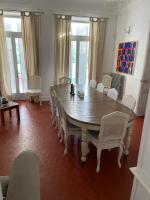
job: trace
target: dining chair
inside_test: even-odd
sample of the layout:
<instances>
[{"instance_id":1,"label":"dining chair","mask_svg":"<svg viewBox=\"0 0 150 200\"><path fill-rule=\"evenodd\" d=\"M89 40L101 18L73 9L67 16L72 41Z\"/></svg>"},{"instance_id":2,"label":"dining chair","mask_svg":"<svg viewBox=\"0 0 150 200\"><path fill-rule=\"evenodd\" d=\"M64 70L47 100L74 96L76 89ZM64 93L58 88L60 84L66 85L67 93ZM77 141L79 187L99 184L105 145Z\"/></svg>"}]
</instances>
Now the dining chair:
<instances>
[{"instance_id":1,"label":"dining chair","mask_svg":"<svg viewBox=\"0 0 150 200\"><path fill-rule=\"evenodd\" d=\"M104 89L104 85L102 83L98 83L97 86L96 90L102 93L103 93Z\"/></svg>"},{"instance_id":2,"label":"dining chair","mask_svg":"<svg viewBox=\"0 0 150 200\"><path fill-rule=\"evenodd\" d=\"M40 105L42 104L41 97L42 90L41 89L41 77L37 75L34 75L29 77L28 90L26 92L26 101L29 97L31 101L31 97L37 97L37 96L39 97Z\"/></svg>"},{"instance_id":3,"label":"dining chair","mask_svg":"<svg viewBox=\"0 0 150 200\"><path fill-rule=\"evenodd\" d=\"M118 97L118 93L116 89L114 88L112 88L108 90L107 96L113 99L113 100L117 100Z\"/></svg>"},{"instance_id":4,"label":"dining chair","mask_svg":"<svg viewBox=\"0 0 150 200\"><path fill-rule=\"evenodd\" d=\"M111 113L102 117L101 122L100 130L99 132L93 131L88 131L88 135L87 133L88 138L88 142L91 142L97 149L97 165L96 172L99 173L100 169L101 151L105 149L119 148L118 160L118 164L119 168L121 167L121 163L120 161L122 156L124 144L124 139L126 132L128 126L129 116L128 114L117 111L112 113Z\"/></svg>"},{"instance_id":5,"label":"dining chair","mask_svg":"<svg viewBox=\"0 0 150 200\"><path fill-rule=\"evenodd\" d=\"M102 83L106 89L107 88L110 89L111 88L111 84L112 78L110 75L106 74L104 75L103 75L102 79Z\"/></svg>"},{"instance_id":6,"label":"dining chair","mask_svg":"<svg viewBox=\"0 0 150 200\"><path fill-rule=\"evenodd\" d=\"M59 129L61 138L60 141L61 143L64 139L65 148L64 153L65 156L67 154L68 146L68 137L72 135L77 136L81 136L81 129L78 127L72 124L68 121L65 113L60 101L57 98L57 102L59 117Z\"/></svg>"},{"instance_id":7,"label":"dining chair","mask_svg":"<svg viewBox=\"0 0 150 200\"><path fill-rule=\"evenodd\" d=\"M122 100L122 104L134 111L135 105L136 107L136 102L135 98L131 95L124 95Z\"/></svg>"},{"instance_id":8,"label":"dining chair","mask_svg":"<svg viewBox=\"0 0 150 200\"><path fill-rule=\"evenodd\" d=\"M53 94L53 98L54 112L54 116L53 120L54 118L54 123L52 124L55 124L55 129L58 129L59 131L60 123L60 116L59 109L57 101L58 101L57 98L56 93L53 89L52 96ZM58 133L58 137L60 137L60 130Z\"/></svg>"},{"instance_id":9,"label":"dining chair","mask_svg":"<svg viewBox=\"0 0 150 200\"><path fill-rule=\"evenodd\" d=\"M97 84L95 80L90 80L89 85L91 88L96 88L96 84Z\"/></svg>"},{"instance_id":10,"label":"dining chair","mask_svg":"<svg viewBox=\"0 0 150 200\"><path fill-rule=\"evenodd\" d=\"M57 110L55 100L55 96L54 92L53 87L50 87L50 109L52 122L53 126L56 122L56 111L57 113L56 108Z\"/></svg>"},{"instance_id":11,"label":"dining chair","mask_svg":"<svg viewBox=\"0 0 150 200\"><path fill-rule=\"evenodd\" d=\"M59 83L62 84L71 84L71 79L67 77L62 77L60 78L59 79Z\"/></svg>"}]
</instances>

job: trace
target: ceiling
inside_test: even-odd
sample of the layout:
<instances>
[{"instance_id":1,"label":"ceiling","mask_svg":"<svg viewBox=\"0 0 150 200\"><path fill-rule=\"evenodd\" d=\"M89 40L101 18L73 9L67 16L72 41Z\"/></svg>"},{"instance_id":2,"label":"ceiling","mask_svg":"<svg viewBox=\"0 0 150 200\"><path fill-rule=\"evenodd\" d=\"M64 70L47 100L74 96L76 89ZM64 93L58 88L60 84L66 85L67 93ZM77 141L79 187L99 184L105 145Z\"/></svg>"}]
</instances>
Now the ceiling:
<instances>
[{"instance_id":1,"label":"ceiling","mask_svg":"<svg viewBox=\"0 0 150 200\"><path fill-rule=\"evenodd\" d=\"M114 9L127 4L128 3L132 1L137 1L135 0L0 0L0 7L5 8L23 8L42 9L64 11L70 11L70 13L73 9L75 11L84 10L94 12L104 11L102 12L110 11L114 10Z\"/></svg>"}]
</instances>

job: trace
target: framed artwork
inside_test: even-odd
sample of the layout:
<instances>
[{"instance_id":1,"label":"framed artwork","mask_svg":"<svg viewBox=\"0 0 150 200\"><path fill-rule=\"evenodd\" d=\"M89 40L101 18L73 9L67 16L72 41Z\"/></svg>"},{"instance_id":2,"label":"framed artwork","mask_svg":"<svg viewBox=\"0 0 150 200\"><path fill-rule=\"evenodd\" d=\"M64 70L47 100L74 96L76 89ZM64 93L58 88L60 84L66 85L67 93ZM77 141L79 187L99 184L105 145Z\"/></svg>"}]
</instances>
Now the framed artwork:
<instances>
[{"instance_id":1,"label":"framed artwork","mask_svg":"<svg viewBox=\"0 0 150 200\"><path fill-rule=\"evenodd\" d=\"M118 56L117 61L116 72L119 72L128 74L133 75L135 62L137 50L137 43L139 42L135 41L130 42L120 43L119 42L118 51Z\"/></svg>"}]
</instances>

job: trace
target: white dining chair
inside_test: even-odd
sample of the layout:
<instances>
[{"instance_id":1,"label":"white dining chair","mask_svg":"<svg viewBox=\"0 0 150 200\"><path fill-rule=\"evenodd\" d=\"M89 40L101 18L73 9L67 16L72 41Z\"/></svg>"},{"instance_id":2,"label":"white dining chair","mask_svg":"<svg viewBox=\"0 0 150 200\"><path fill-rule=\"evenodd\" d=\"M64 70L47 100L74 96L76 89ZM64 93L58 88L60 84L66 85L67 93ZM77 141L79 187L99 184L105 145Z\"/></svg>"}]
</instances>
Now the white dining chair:
<instances>
[{"instance_id":1,"label":"white dining chair","mask_svg":"<svg viewBox=\"0 0 150 200\"><path fill-rule=\"evenodd\" d=\"M61 138L60 141L61 143L64 139L65 148L64 153L65 156L67 154L68 146L68 140L69 136L73 135L76 136L81 136L82 133L80 128L72 124L68 121L65 113L60 101L57 98L57 104L59 116L59 130L60 134L59 132Z\"/></svg>"},{"instance_id":2,"label":"white dining chair","mask_svg":"<svg viewBox=\"0 0 150 200\"><path fill-rule=\"evenodd\" d=\"M96 88L96 84L97 84L95 80L90 80L89 85L91 88Z\"/></svg>"},{"instance_id":3,"label":"white dining chair","mask_svg":"<svg viewBox=\"0 0 150 200\"><path fill-rule=\"evenodd\" d=\"M71 84L71 79L67 77L63 77L59 78L59 84Z\"/></svg>"},{"instance_id":4,"label":"white dining chair","mask_svg":"<svg viewBox=\"0 0 150 200\"><path fill-rule=\"evenodd\" d=\"M37 96L39 97L40 105L42 104L41 97L42 90L41 89L41 77L36 75L31 76L29 77L28 90L26 92L26 100L29 98L31 101L31 97L37 97Z\"/></svg>"},{"instance_id":5,"label":"white dining chair","mask_svg":"<svg viewBox=\"0 0 150 200\"><path fill-rule=\"evenodd\" d=\"M96 90L102 93L103 93L104 89L104 85L102 83L98 83L97 86Z\"/></svg>"},{"instance_id":6,"label":"white dining chair","mask_svg":"<svg viewBox=\"0 0 150 200\"><path fill-rule=\"evenodd\" d=\"M103 75L102 79L102 83L106 89L107 88L110 89L111 88L111 84L112 78L110 75L106 74L107 75Z\"/></svg>"},{"instance_id":7,"label":"white dining chair","mask_svg":"<svg viewBox=\"0 0 150 200\"><path fill-rule=\"evenodd\" d=\"M122 100L122 104L129 108L130 109L134 111L136 105L136 101L134 97L131 95L124 95Z\"/></svg>"},{"instance_id":8,"label":"white dining chair","mask_svg":"<svg viewBox=\"0 0 150 200\"><path fill-rule=\"evenodd\" d=\"M113 100L117 100L118 97L118 93L116 89L114 88L112 88L108 90L107 96L113 99Z\"/></svg>"},{"instance_id":9,"label":"white dining chair","mask_svg":"<svg viewBox=\"0 0 150 200\"><path fill-rule=\"evenodd\" d=\"M50 86L50 108L52 123L53 125L56 124L56 128L57 128L56 117L57 110L55 100L55 93L52 86L51 88Z\"/></svg>"},{"instance_id":10,"label":"white dining chair","mask_svg":"<svg viewBox=\"0 0 150 200\"><path fill-rule=\"evenodd\" d=\"M60 115L59 111L58 102L55 90L52 91L53 98L54 112L53 121L54 123L52 124L55 124L55 129L61 130L60 129ZM58 137L60 137L60 130L58 133Z\"/></svg>"},{"instance_id":11,"label":"white dining chair","mask_svg":"<svg viewBox=\"0 0 150 200\"><path fill-rule=\"evenodd\" d=\"M128 114L117 111L110 114L106 115L102 117L101 122L100 130L99 132L93 131L88 131L88 142L91 142L97 149L97 165L96 172L99 173L100 169L101 151L104 149L110 149L118 147L119 148L118 163L119 168L121 167L121 163L120 161L122 156L124 144L124 139L126 132L128 126L129 116Z\"/></svg>"}]
</instances>

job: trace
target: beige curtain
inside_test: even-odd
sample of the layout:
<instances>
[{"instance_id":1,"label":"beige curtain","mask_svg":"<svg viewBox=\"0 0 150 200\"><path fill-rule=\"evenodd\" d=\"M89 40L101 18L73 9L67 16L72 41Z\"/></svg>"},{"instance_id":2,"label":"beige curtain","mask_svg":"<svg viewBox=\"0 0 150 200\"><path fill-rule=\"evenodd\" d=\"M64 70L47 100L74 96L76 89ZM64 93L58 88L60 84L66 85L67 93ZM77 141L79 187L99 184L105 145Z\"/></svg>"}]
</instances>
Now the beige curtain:
<instances>
[{"instance_id":1,"label":"beige curtain","mask_svg":"<svg viewBox=\"0 0 150 200\"><path fill-rule=\"evenodd\" d=\"M105 19L95 18L91 18L90 21L90 37L89 54L89 80L95 80L98 82L101 80L102 72L103 59L104 49L105 36L106 28L106 21Z\"/></svg>"},{"instance_id":2,"label":"beige curtain","mask_svg":"<svg viewBox=\"0 0 150 200\"><path fill-rule=\"evenodd\" d=\"M64 76L68 76L69 71L69 67L70 41L71 23L71 16L55 15L55 84L58 84L59 82L59 78Z\"/></svg>"},{"instance_id":3,"label":"beige curtain","mask_svg":"<svg viewBox=\"0 0 150 200\"><path fill-rule=\"evenodd\" d=\"M4 28L3 17L4 16L0 15L0 89L1 93L4 97L9 98L11 97L11 86L9 72L9 67L7 55L6 38Z\"/></svg>"},{"instance_id":4,"label":"beige curtain","mask_svg":"<svg viewBox=\"0 0 150 200\"><path fill-rule=\"evenodd\" d=\"M40 15L36 15L31 13L30 14L29 16L25 16L25 13L22 13L22 26L23 40L25 56L25 60L27 72L27 78L29 78L29 76L35 75L39 75L39 51L40 33Z\"/></svg>"}]
</instances>

